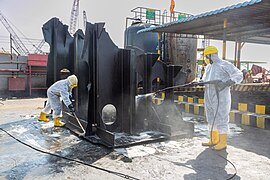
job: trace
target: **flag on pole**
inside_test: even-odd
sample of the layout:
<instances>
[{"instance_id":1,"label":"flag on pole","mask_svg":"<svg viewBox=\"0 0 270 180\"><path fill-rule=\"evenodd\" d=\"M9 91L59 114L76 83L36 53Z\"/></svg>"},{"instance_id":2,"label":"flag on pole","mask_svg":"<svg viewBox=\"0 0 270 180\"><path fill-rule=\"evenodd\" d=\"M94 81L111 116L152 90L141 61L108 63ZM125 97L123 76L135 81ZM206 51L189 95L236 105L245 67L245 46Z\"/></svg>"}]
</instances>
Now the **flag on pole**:
<instances>
[{"instance_id":1,"label":"flag on pole","mask_svg":"<svg viewBox=\"0 0 270 180\"><path fill-rule=\"evenodd\" d=\"M173 0L171 0L170 11L171 14L174 13L175 3L175 1Z\"/></svg>"}]
</instances>

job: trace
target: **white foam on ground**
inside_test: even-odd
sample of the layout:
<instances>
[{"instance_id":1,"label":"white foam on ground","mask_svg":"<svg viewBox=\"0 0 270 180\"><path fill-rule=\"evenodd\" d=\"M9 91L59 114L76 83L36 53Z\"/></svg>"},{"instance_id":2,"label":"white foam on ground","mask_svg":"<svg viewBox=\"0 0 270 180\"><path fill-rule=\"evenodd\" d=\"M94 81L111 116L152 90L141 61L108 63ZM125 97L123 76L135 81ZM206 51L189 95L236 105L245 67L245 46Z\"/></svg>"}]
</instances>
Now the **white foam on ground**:
<instances>
[{"instance_id":1,"label":"white foam on ground","mask_svg":"<svg viewBox=\"0 0 270 180\"><path fill-rule=\"evenodd\" d=\"M155 154L156 150L155 148L150 147L146 147L142 145L138 145L140 146L135 146L127 148L118 148L114 150L119 154L123 155L129 158L139 157L146 156L153 154Z\"/></svg>"},{"instance_id":2,"label":"white foam on ground","mask_svg":"<svg viewBox=\"0 0 270 180\"><path fill-rule=\"evenodd\" d=\"M41 124L41 128L44 129L50 128L54 126L54 122L53 121L49 121L51 122L43 123Z\"/></svg>"},{"instance_id":3,"label":"white foam on ground","mask_svg":"<svg viewBox=\"0 0 270 180\"><path fill-rule=\"evenodd\" d=\"M62 135L54 133L47 136L51 137L56 138L57 138L61 136Z\"/></svg>"},{"instance_id":4,"label":"white foam on ground","mask_svg":"<svg viewBox=\"0 0 270 180\"><path fill-rule=\"evenodd\" d=\"M40 145L35 139L36 137L34 135L30 134L28 135L26 135L25 138L26 139L25 142L30 145L40 149L43 150L47 151L46 150L46 149L41 146Z\"/></svg>"},{"instance_id":5,"label":"white foam on ground","mask_svg":"<svg viewBox=\"0 0 270 180\"><path fill-rule=\"evenodd\" d=\"M12 130L11 128L10 132L19 134L19 135L24 133L27 132L27 129L24 127L20 125L16 125L18 126L12 126Z\"/></svg>"}]
</instances>

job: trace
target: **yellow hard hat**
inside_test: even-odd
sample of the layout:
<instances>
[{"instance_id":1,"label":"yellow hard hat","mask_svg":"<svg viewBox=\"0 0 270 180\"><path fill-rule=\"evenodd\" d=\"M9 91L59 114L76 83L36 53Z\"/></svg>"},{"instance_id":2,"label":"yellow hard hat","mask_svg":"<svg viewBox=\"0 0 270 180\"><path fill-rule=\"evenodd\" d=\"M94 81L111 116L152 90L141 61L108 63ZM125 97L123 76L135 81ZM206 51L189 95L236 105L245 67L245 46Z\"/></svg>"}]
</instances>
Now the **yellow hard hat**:
<instances>
[{"instance_id":1,"label":"yellow hard hat","mask_svg":"<svg viewBox=\"0 0 270 180\"><path fill-rule=\"evenodd\" d=\"M67 78L69 82L69 86L71 89L75 87L77 87L78 81L77 77L75 76L77 75L69 75L71 76L67 76L69 77Z\"/></svg>"},{"instance_id":2,"label":"yellow hard hat","mask_svg":"<svg viewBox=\"0 0 270 180\"><path fill-rule=\"evenodd\" d=\"M214 46L209 46L205 48L204 51L204 56L206 56L210 54L213 54L218 53L218 49Z\"/></svg>"}]
</instances>

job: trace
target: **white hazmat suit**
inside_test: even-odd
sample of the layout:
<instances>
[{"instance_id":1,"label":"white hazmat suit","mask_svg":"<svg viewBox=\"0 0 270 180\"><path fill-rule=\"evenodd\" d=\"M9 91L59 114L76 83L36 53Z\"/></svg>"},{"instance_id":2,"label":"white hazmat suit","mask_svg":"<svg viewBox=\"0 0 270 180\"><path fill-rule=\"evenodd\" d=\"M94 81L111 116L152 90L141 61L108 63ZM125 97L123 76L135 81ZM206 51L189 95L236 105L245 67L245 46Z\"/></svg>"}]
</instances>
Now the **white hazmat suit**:
<instances>
[{"instance_id":1,"label":"white hazmat suit","mask_svg":"<svg viewBox=\"0 0 270 180\"><path fill-rule=\"evenodd\" d=\"M62 114L62 105L61 101L63 101L65 105L69 108L70 112L74 113L75 111L74 107L70 99L71 99L72 92L72 88L77 87L78 81L76 75L70 75L66 79L55 82L53 85L48 88L47 93L48 100L46 105L44 109L41 111L40 116L37 120L47 122L51 121L45 116L51 111L52 108L53 112L54 126L56 127L60 127L65 125L64 123L60 121L60 117Z\"/></svg>"},{"instance_id":2,"label":"white hazmat suit","mask_svg":"<svg viewBox=\"0 0 270 180\"><path fill-rule=\"evenodd\" d=\"M46 105L44 109L42 111L43 113L48 114L49 114L52 108L53 112L53 118L57 118L61 116L62 108L62 104L60 98L61 98L64 103L67 107L72 103L70 99L70 96L72 96L72 89L70 88L68 79L64 79L56 82L51 86L48 88L47 93L48 100Z\"/></svg>"},{"instance_id":3,"label":"white hazmat suit","mask_svg":"<svg viewBox=\"0 0 270 180\"><path fill-rule=\"evenodd\" d=\"M205 84L204 101L205 107L207 122L208 120L209 130L213 127L213 131L218 131L219 134L227 134L229 129L228 125L229 119L229 114L231 107L231 98L230 87L226 87L219 92L219 107L218 104L218 98L214 84ZM224 60L220 59L217 54L211 54L212 64L207 65L205 72L202 79L204 82L209 81L216 80L220 80L226 83L229 79L235 83L239 83L243 80L243 76L242 72L229 62ZM215 117L215 119L214 126L213 123ZM215 115L217 111L216 118Z\"/></svg>"}]
</instances>

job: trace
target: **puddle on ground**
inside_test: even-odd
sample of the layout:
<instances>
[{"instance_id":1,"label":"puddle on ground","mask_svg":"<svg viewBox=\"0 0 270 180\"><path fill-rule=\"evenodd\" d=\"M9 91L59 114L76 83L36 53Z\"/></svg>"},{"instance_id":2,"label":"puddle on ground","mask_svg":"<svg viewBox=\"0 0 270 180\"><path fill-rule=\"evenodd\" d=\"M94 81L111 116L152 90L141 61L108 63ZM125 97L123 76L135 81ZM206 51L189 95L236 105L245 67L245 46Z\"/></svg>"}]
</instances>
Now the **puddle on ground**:
<instances>
[{"instance_id":1,"label":"puddle on ground","mask_svg":"<svg viewBox=\"0 0 270 180\"><path fill-rule=\"evenodd\" d=\"M48 123L40 122L36 119L28 119L2 125L0 127L4 129L17 138L35 148L48 152L73 159L76 159L91 164L113 151L102 146L94 145L75 136L66 128L54 127L52 121ZM28 173L33 171L33 166L36 169L41 169L43 170L37 173L41 176L50 174L63 172L63 169L71 166L75 166L77 163L53 156L42 153L32 150L22 150L23 145L12 139L6 134L1 133L1 146L6 147L0 150L4 154L1 157L1 163L6 164L6 166L0 168L0 176L9 179L23 179ZM16 165L8 166L10 163L10 159L12 156L16 157ZM20 177L17 176L19 173Z\"/></svg>"},{"instance_id":2,"label":"puddle on ground","mask_svg":"<svg viewBox=\"0 0 270 180\"><path fill-rule=\"evenodd\" d=\"M120 155L128 158L120 159L126 162L130 162L132 158L146 156L158 153L165 153L175 148L176 149L188 146L192 143L193 139L185 139L181 142L173 141L158 142L144 145L139 145L126 148L116 148L113 154L112 150L104 147L92 144L79 138L71 133L68 129L64 128L54 127L53 120L47 123L38 121L36 117L31 119L23 120L2 125L1 127L22 141L36 148L70 158L79 160L90 164L107 155L110 153L116 157ZM77 165L73 162L56 157L40 153L34 150L26 151L21 151L21 147L22 145L8 137L9 136L1 132L1 146L6 148L0 149L5 154L1 157L1 161L4 164L10 164L12 156L16 157L16 161L15 165L7 166L0 168L0 175L8 179L12 179L18 174L20 175L19 179L24 179L28 172L32 172L33 167L43 170L39 172L40 176L62 172L68 167ZM202 119L191 117L184 117L184 120L193 122L195 126L194 135L197 136L208 136L208 131L207 124ZM138 135L130 136L132 139L139 140L143 138L149 138L161 135L150 131L148 132L144 132ZM234 124L230 124L230 136L234 136L242 133L243 130L238 126ZM119 138L125 134L121 134L115 135Z\"/></svg>"},{"instance_id":3,"label":"puddle on ground","mask_svg":"<svg viewBox=\"0 0 270 180\"><path fill-rule=\"evenodd\" d=\"M193 122L194 124L194 135L197 136L205 136L209 137L208 124L206 123L204 118L200 117L192 117L188 116L183 118L185 122L186 121ZM239 126L235 124L231 123L229 123L229 137L234 136L236 136L242 133L243 131L243 129Z\"/></svg>"},{"instance_id":4,"label":"puddle on ground","mask_svg":"<svg viewBox=\"0 0 270 180\"><path fill-rule=\"evenodd\" d=\"M20 125L16 126L11 126L12 128L10 132L12 133L16 133L16 135L20 135L28 131L27 130L25 127L24 127Z\"/></svg>"},{"instance_id":5,"label":"puddle on ground","mask_svg":"<svg viewBox=\"0 0 270 180\"><path fill-rule=\"evenodd\" d=\"M155 131L146 131L132 135L125 133L115 133L115 146L119 146L117 147L123 146L127 146L129 144L139 143L146 142L155 141L163 139L167 137L164 133L159 132Z\"/></svg>"}]
</instances>

